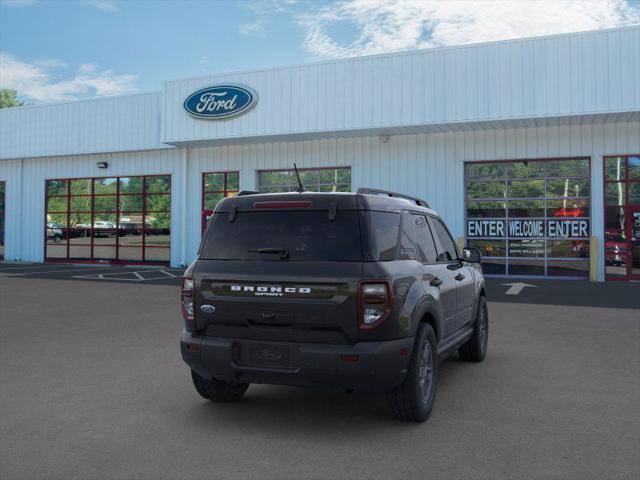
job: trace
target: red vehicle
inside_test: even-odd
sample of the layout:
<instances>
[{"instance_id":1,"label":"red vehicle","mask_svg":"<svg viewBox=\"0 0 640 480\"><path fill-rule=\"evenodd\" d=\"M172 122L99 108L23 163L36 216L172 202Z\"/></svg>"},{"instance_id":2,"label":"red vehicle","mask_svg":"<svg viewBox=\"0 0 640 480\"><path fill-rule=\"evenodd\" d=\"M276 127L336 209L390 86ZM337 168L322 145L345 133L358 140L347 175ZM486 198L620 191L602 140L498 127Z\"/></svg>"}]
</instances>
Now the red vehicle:
<instances>
[{"instance_id":1,"label":"red vehicle","mask_svg":"<svg viewBox=\"0 0 640 480\"><path fill-rule=\"evenodd\" d=\"M605 261L607 265L613 265L620 266L626 264L626 258L628 253L627 248L627 241L624 232L605 232Z\"/></svg>"}]
</instances>

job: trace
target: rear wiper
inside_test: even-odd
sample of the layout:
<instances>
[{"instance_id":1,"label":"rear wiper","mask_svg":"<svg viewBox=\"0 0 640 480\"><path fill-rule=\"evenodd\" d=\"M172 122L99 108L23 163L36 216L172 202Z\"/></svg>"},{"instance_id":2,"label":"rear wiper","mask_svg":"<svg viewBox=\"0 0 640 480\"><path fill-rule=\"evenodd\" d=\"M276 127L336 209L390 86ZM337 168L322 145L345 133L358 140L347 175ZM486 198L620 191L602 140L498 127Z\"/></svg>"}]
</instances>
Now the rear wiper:
<instances>
[{"instance_id":1,"label":"rear wiper","mask_svg":"<svg viewBox=\"0 0 640 480\"><path fill-rule=\"evenodd\" d=\"M289 253L287 249L281 248L268 247L266 248L261 248L254 250L250 250L248 251L254 253L275 254L279 254L281 259L288 259L289 257Z\"/></svg>"}]
</instances>

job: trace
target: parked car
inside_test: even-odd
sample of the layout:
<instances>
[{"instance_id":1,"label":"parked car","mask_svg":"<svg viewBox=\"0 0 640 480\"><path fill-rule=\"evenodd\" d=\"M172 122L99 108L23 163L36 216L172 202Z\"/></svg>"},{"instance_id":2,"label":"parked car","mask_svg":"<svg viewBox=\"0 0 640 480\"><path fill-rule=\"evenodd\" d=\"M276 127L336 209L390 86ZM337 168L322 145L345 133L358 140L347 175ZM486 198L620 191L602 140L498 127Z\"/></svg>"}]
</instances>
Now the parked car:
<instances>
[{"instance_id":1,"label":"parked car","mask_svg":"<svg viewBox=\"0 0 640 480\"><path fill-rule=\"evenodd\" d=\"M52 241L57 244L61 243L64 238L64 233L62 227L56 222L48 222L46 231L47 235L47 241L53 240Z\"/></svg>"},{"instance_id":2,"label":"parked car","mask_svg":"<svg viewBox=\"0 0 640 480\"><path fill-rule=\"evenodd\" d=\"M238 401L252 383L280 384L307 387L326 386L386 394L391 411L398 418L413 421L426 421L434 405L439 360L456 352L465 360L478 363L486 356L488 337L488 311L478 249L466 247L461 253L441 218L422 200L382 190L362 189L355 193L309 193L261 194L242 192L236 197L221 200L207 225L198 258L185 272L181 296L184 327L181 338L181 355L189 367L196 391L206 399L223 402Z\"/></svg>"},{"instance_id":3,"label":"parked car","mask_svg":"<svg viewBox=\"0 0 640 480\"><path fill-rule=\"evenodd\" d=\"M116 224L112 222L106 221L94 221L93 226L93 236L96 237L103 237L101 236L107 237L116 235Z\"/></svg>"},{"instance_id":4,"label":"parked car","mask_svg":"<svg viewBox=\"0 0 640 480\"><path fill-rule=\"evenodd\" d=\"M626 265L627 261L628 252L626 239L619 234L611 234L605 231L605 265L618 266Z\"/></svg>"}]
</instances>

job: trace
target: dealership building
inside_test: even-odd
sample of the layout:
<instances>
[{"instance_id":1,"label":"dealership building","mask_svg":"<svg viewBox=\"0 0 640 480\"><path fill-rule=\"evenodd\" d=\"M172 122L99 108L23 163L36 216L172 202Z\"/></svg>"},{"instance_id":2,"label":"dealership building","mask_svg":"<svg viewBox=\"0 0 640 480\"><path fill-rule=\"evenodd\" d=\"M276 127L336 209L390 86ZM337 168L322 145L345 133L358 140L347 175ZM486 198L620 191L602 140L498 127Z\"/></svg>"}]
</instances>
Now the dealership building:
<instances>
[{"instance_id":1,"label":"dealership building","mask_svg":"<svg viewBox=\"0 0 640 480\"><path fill-rule=\"evenodd\" d=\"M41 262L99 262L186 265L195 258L205 222L219 200L243 190L268 192L296 190L292 169L296 162L308 191L354 191L362 186L386 189L424 198L444 218L456 239L481 249L486 274L516 277L590 278L594 280L640 280L640 26L616 29L413 51L168 81L156 92L0 110L0 253L6 261Z\"/></svg>"}]
</instances>

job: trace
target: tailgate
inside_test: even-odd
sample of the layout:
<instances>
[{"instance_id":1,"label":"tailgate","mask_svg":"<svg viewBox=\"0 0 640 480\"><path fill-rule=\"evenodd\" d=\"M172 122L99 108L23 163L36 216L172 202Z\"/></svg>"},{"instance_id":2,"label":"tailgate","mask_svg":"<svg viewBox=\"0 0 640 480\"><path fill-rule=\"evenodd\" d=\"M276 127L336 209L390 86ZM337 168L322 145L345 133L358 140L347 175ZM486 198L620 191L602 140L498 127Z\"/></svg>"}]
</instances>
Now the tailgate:
<instances>
[{"instance_id":1,"label":"tailgate","mask_svg":"<svg viewBox=\"0 0 640 480\"><path fill-rule=\"evenodd\" d=\"M198 332L210 336L271 341L289 341L339 344L355 342L357 337L357 289L362 273L362 262L323 262L235 261L200 260L194 273L196 285L195 308L195 325Z\"/></svg>"}]
</instances>

